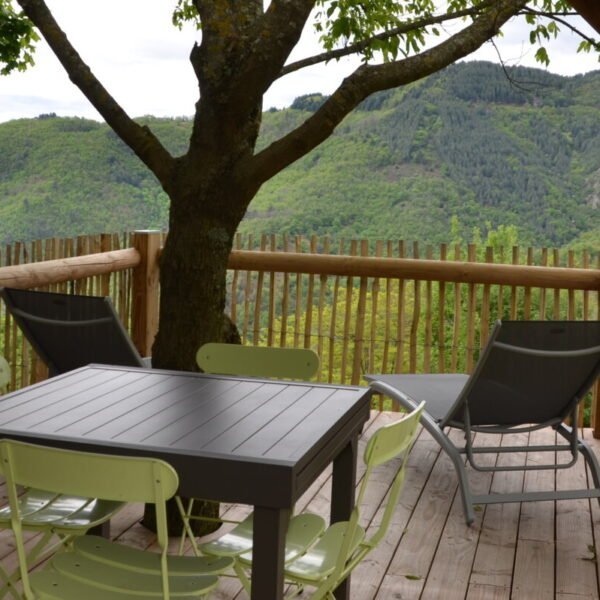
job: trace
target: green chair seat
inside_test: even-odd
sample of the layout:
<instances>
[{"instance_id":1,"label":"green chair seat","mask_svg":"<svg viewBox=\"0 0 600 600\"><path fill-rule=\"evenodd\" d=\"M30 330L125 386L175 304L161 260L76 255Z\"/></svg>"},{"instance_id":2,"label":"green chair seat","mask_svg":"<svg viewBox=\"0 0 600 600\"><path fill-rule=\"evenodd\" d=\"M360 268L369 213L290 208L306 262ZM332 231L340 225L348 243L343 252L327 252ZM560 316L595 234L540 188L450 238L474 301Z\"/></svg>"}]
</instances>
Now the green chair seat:
<instances>
[{"instance_id":1,"label":"green chair seat","mask_svg":"<svg viewBox=\"0 0 600 600\"><path fill-rule=\"evenodd\" d=\"M155 590L141 592L133 588L136 582L135 575L128 579L128 588L119 591L105 587L90 588L89 581L83 582L53 570L46 570L30 575L31 584L36 594L36 600L143 600L149 598L163 599L160 576L156 577L157 586ZM170 593L170 598L202 598L215 587L218 581L216 577L196 577L195 579L202 582L200 586L196 586L192 591L179 591Z\"/></svg>"},{"instance_id":2,"label":"green chair seat","mask_svg":"<svg viewBox=\"0 0 600 600\"><path fill-rule=\"evenodd\" d=\"M121 544L116 544L104 538L89 535L78 539L74 543L74 549L76 553L88 559L114 566L127 565L128 570L144 573L155 573L160 572L160 555ZM167 563L170 576L217 575L232 566L233 561L227 557L207 556L196 557L192 556L167 556Z\"/></svg>"},{"instance_id":3,"label":"green chair seat","mask_svg":"<svg viewBox=\"0 0 600 600\"><path fill-rule=\"evenodd\" d=\"M56 555L52 562L53 569L61 576L76 581L80 581L89 587L101 589L108 592L129 593L134 592L144 597L163 597L160 555L156 553L155 568L150 571L142 571L138 570L135 556L132 562L123 563L109 562L113 548L117 548L119 544L110 544L99 547L96 556L87 556L76 551ZM173 575L169 570L169 592L171 597L196 597L205 595L217 586L218 578L213 575L204 575L199 571L194 574L183 574ZM36 582L32 579L32 587L36 591ZM97 555L102 558L97 561ZM146 567L149 561L144 561ZM133 559L130 554L128 560ZM79 597L84 600L85 596Z\"/></svg>"},{"instance_id":4,"label":"green chair seat","mask_svg":"<svg viewBox=\"0 0 600 600\"><path fill-rule=\"evenodd\" d=\"M253 529L253 514L250 514L247 518L234 527L231 531L217 539L200 545L201 552L205 555L227 557L239 557L246 562L251 562L251 556ZM287 533L284 558L286 563L298 557L315 542L325 529L325 521L321 516L310 513L305 513L291 517Z\"/></svg>"},{"instance_id":5,"label":"green chair seat","mask_svg":"<svg viewBox=\"0 0 600 600\"><path fill-rule=\"evenodd\" d=\"M101 524L110 519L125 505L121 502L100 500L58 494L32 489L19 498L19 510L24 528L31 530L45 530L50 527L56 533L67 535L74 534L79 530L83 533L91 528ZM10 526L11 512L10 506L6 505L0 509L0 527Z\"/></svg>"},{"instance_id":6,"label":"green chair seat","mask_svg":"<svg viewBox=\"0 0 600 600\"><path fill-rule=\"evenodd\" d=\"M347 520L335 523L326 530L317 543L311 549L300 556L286 567L286 576L299 580L312 581L319 581L327 577L334 571L340 550L349 525ZM354 536L349 548L349 555L353 554L365 537L365 531L361 526L357 526L354 532ZM241 559L244 563L247 557L243 555Z\"/></svg>"}]
</instances>

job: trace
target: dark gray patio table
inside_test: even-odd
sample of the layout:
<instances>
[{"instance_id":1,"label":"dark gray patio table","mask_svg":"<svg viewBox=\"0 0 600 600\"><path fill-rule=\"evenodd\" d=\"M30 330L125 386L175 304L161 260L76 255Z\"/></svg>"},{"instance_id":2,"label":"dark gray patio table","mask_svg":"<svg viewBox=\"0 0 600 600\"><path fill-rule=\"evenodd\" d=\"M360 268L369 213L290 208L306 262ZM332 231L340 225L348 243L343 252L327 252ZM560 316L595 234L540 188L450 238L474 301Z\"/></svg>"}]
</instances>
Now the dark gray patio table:
<instances>
[{"instance_id":1,"label":"dark gray patio table","mask_svg":"<svg viewBox=\"0 0 600 600\"><path fill-rule=\"evenodd\" d=\"M108 453L158 457L170 463L179 473L181 495L253 505L255 510L254 557L252 576L252 600L280 600L283 596L283 552L285 531L295 502L326 467L333 461L331 521L347 519L353 507L358 435L369 416L371 392L366 388L272 381L128 367L89 365L4 396L0 401L0 436L59 447ZM336 598L349 598L349 582L337 589Z\"/></svg>"}]
</instances>

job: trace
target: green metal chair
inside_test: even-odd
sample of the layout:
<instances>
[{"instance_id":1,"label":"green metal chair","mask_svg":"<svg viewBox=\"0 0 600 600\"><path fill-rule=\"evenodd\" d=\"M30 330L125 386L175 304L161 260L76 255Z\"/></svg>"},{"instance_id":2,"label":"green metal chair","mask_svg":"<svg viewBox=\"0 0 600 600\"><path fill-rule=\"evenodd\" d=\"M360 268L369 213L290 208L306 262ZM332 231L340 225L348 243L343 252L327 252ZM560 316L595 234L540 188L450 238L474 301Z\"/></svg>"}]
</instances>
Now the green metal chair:
<instances>
[{"instance_id":1,"label":"green metal chair","mask_svg":"<svg viewBox=\"0 0 600 600\"><path fill-rule=\"evenodd\" d=\"M100 526L107 522L123 507L124 503L117 501L100 500L45 491L40 489L29 488L18 499L19 513L22 519L22 527L27 530L40 533L39 538L29 551L26 562L30 565L43 561L63 546L71 544L74 538L84 535L89 529ZM0 565L0 597L21 597L15 586L19 578L19 569L10 574ZM0 355L0 394L5 389L10 379L10 366L4 357ZM0 508L0 528L10 527L12 513L10 504Z\"/></svg>"},{"instance_id":2,"label":"green metal chair","mask_svg":"<svg viewBox=\"0 0 600 600\"><path fill-rule=\"evenodd\" d=\"M206 343L197 351L196 360L198 365L205 373L246 376L264 378L297 380L306 381L312 378L317 373L320 361L317 353L309 349L267 347L220 343Z\"/></svg>"},{"instance_id":3,"label":"green metal chair","mask_svg":"<svg viewBox=\"0 0 600 600\"><path fill-rule=\"evenodd\" d=\"M244 346L237 344L207 343L197 351L196 359L199 367L206 373L298 380L308 380L317 373L319 366L319 356L313 351L309 349ZM184 525L180 548L182 554L186 537L190 538L194 552L198 555L203 554L205 548L212 554L235 559L234 570L248 592L250 588L249 580L236 558L252 548L253 526L253 514L240 522L217 519L223 522L233 522L237 525L229 532L217 540L199 547L190 527L190 520L207 518L192 515L193 498L184 509L181 499L176 498ZM318 515L306 513L291 517L285 549L286 560L291 560L296 557L321 534L325 527L325 521Z\"/></svg>"},{"instance_id":4,"label":"green metal chair","mask_svg":"<svg viewBox=\"0 0 600 600\"><path fill-rule=\"evenodd\" d=\"M326 529L313 546L297 558L286 564L285 573L286 579L301 586L310 586L316 588L310 598L314 600L335 600L334 591L360 562L375 548L384 537L391 521L404 482L407 459L416 438L419 422L425 403L423 401L415 410L396 422L380 428L368 442L364 455L366 470L359 489L354 510L349 521L336 522ZM375 468L394 459L398 459L396 475L387 493L387 499L381 522L372 536L367 540L365 530L360 524L360 510L372 475ZM241 563L250 567L252 558L250 552L239 558ZM207 549L208 544L201 547Z\"/></svg>"},{"instance_id":5,"label":"green metal chair","mask_svg":"<svg viewBox=\"0 0 600 600\"><path fill-rule=\"evenodd\" d=\"M159 460L106 455L58 449L0 439L0 470L6 479L10 508L10 524L15 537L24 598L28 600L125 600L185 598L203 598L219 583L216 575L231 566L231 559L167 556L167 531L165 501L174 495L179 483L177 474L171 466ZM76 496L101 497L114 502L142 502L156 504L158 542L161 553L147 552L114 543L97 536L83 536L76 539L68 550L55 555L46 569L29 575L23 535L25 521L17 491L17 485L41 488L56 494L63 492Z\"/></svg>"}]
</instances>

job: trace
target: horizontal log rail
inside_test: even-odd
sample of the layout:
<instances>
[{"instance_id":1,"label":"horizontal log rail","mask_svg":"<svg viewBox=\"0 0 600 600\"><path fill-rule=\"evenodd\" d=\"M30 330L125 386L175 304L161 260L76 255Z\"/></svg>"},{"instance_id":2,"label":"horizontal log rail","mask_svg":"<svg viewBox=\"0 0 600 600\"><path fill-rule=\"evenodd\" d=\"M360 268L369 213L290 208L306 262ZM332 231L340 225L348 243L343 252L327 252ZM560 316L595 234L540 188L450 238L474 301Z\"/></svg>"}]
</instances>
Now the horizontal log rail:
<instances>
[{"instance_id":1,"label":"horizontal log rail","mask_svg":"<svg viewBox=\"0 0 600 600\"><path fill-rule=\"evenodd\" d=\"M600 289L600 270L593 269L474 263L417 259L408 259L259 251L233 250L230 256L228 267L235 270L290 273L304 273L310 275L373 277L459 283L472 283L596 291ZM12 266L0 267L0 286L27 289L121 271L139 266L141 261L140 253L135 247L120 250Z\"/></svg>"},{"instance_id":2,"label":"horizontal log rail","mask_svg":"<svg viewBox=\"0 0 600 600\"><path fill-rule=\"evenodd\" d=\"M74 257L4 267L0 267L0 286L26 289L56 284L95 276L108 274L136 267L140 264L141 259L140 254L134 247L125 249Z\"/></svg>"},{"instance_id":3,"label":"horizontal log rail","mask_svg":"<svg viewBox=\"0 0 600 600\"><path fill-rule=\"evenodd\" d=\"M600 290L600 270L590 269L499 264L470 263L453 261L390 258L260 251L235 250L230 255L229 268L238 270L291 273L302 273L314 275L373 277L461 283L539 287L553 289L584 290Z\"/></svg>"}]
</instances>

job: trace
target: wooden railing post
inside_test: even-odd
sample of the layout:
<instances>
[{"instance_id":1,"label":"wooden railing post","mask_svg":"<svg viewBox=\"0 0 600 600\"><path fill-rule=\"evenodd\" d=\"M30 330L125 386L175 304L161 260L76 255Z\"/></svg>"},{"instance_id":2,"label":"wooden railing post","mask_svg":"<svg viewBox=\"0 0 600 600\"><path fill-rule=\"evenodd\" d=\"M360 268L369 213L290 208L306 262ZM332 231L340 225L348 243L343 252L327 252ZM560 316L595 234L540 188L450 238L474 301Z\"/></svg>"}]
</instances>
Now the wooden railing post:
<instances>
[{"instance_id":1,"label":"wooden railing post","mask_svg":"<svg viewBox=\"0 0 600 600\"><path fill-rule=\"evenodd\" d=\"M132 316L131 333L134 344L142 356L150 356L153 342L158 329L159 299L159 273L158 260L161 243L161 232L153 230L147 231L135 231L133 239L134 248L139 252L141 260L139 265L133 270L132 293Z\"/></svg>"}]
</instances>

